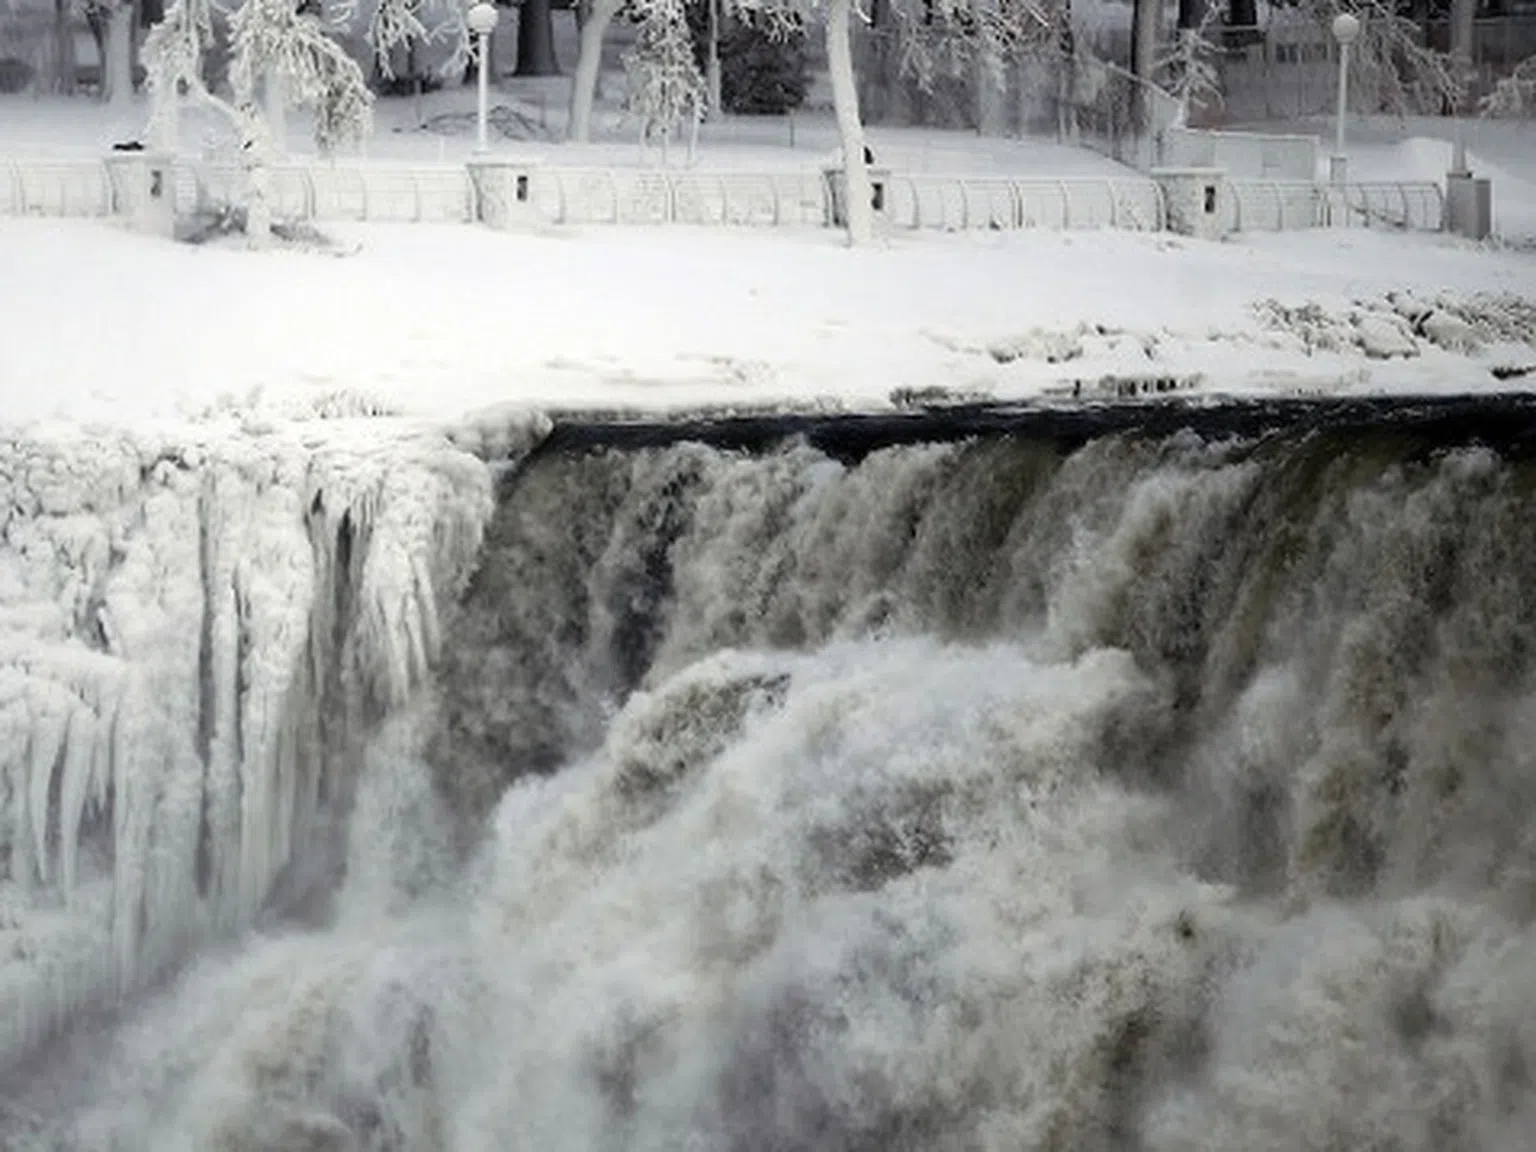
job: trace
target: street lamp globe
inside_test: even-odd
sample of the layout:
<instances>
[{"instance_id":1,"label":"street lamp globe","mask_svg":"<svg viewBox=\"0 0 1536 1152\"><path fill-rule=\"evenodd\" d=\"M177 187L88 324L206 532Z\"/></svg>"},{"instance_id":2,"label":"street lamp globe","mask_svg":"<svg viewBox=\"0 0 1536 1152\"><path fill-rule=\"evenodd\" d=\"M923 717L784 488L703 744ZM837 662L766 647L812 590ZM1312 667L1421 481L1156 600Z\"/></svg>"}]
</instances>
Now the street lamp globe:
<instances>
[{"instance_id":1,"label":"street lamp globe","mask_svg":"<svg viewBox=\"0 0 1536 1152\"><path fill-rule=\"evenodd\" d=\"M1332 20L1331 28L1333 37L1342 46L1347 46L1351 44L1358 38L1360 31L1360 21L1351 13L1341 13Z\"/></svg>"},{"instance_id":2,"label":"street lamp globe","mask_svg":"<svg viewBox=\"0 0 1536 1152\"><path fill-rule=\"evenodd\" d=\"M466 14L466 21L471 32L478 36L488 36L493 32L499 20L499 13L494 5L483 0L469 8Z\"/></svg>"}]
</instances>

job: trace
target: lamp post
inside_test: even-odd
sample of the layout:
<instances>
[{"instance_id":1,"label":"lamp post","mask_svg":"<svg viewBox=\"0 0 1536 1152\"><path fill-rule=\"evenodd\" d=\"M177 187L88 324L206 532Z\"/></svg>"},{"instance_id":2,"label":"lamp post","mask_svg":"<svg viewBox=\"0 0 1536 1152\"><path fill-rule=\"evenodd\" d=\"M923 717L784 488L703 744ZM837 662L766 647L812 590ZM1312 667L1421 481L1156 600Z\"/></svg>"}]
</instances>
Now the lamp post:
<instances>
[{"instance_id":1,"label":"lamp post","mask_svg":"<svg viewBox=\"0 0 1536 1152\"><path fill-rule=\"evenodd\" d=\"M478 60L477 91L477 139L475 153L480 154L488 152L488 103L489 37L499 21L499 13L493 4L481 0L467 10L466 19L470 31L476 36Z\"/></svg>"},{"instance_id":2,"label":"lamp post","mask_svg":"<svg viewBox=\"0 0 1536 1152\"><path fill-rule=\"evenodd\" d=\"M1329 173L1331 183L1343 185L1347 180L1347 161L1345 153L1345 120L1348 91L1348 76L1351 47L1360 34L1360 22L1353 14L1341 13L1332 22L1331 31L1339 47L1338 81L1334 151L1330 158Z\"/></svg>"}]
</instances>

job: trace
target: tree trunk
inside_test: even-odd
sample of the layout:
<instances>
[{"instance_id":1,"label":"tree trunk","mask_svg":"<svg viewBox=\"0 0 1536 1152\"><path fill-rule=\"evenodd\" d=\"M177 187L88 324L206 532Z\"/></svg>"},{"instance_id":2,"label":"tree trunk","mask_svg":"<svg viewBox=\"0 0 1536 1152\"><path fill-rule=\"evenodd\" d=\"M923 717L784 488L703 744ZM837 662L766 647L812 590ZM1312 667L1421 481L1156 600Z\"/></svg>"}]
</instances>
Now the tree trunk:
<instances>
[{"instance_id":1,"label":"tree trunk","mask_svg":"<svg viewBox=\"0 0 1536 1152\"><path fill-rule=\"evenodd\" d=\"M842 148L847 232L850 245L866 244L873 238L873 192L865 150L852 62L850 30L851 0L828 0L826 16L826 44L835 111Z\"/></svg>"},{"instance_id":2,"label":"tree trunk","mask_svg":"<svg viewBox=\"0 0 1536 1152\"><path fill-rule=\"evenodd\" d=\"M412 90L412 107L416 127L420 128L425 124L424 103L424 80L417 56L417 42L413 39L408 43L406 61L407 75L411 78ZM489 65L489 51L487 51L488 61Z\"/></svg>"},{"instance_id":3,"label":"tree trunk","mask_svg":"<svg viewBox=\"0 0 1536 1152\"><path fill-rule=\"evenodd\" d=\"M1133 0L1132 72L1141 82L1133 93L1131 108L1131 126L1138 131L1149 127L1151 119L1151 110L1147 85L1151 84L1155 63L1160 30L1161 0Z\"/></svg>"},{"instance_id":4,"label":"tree trunk","mask_svg":"<svg viewBox=\"0 0 1536 1152\"><path fill-rule=\"evenodd\" d=\"M974 111L977 134L984 136L1001 135L1000 124L1003 114L1001 93L996 82L1002 63L998 58L994 46L984 38L976 44L972 66L972 82L974 86ZM971 0L970 10L979 27L981 19L977 0Z\"/></svg>"},{"instance_id":5,"label":"tree trunk","mask_svg":"<svg viewBox=\"0 0 1536 1152\"><path fill-rule=\"evenodd\" d=\"M1150 81L1154 67L1160 30L1161 0L1133 0L1133 22L1131 52L1131 72L1140 79Z\"/></svg>"},{"instance_id":6,"label":"tree trunk","mask_svg":"<svg viewBox=\"0 0 1536 1152\"><path fill-rule=\"evenodd\" d=\"M275 69L267 73L264 80L265 112L271 140L271 152L277 158L285 157L287 148L287 125L286 114L288 101L286 77L279 71Z\"/></svg>"},{"instance_id":7,"label":"tree trunk","mask_svg":"<svg viewBox=\"0 0 1536 1152\"><path fill-rule=\"evenodd\" d=\"M560 75L554 51L551 0L524 0L519 8L517 50L515 75L536 77Z\"/></svg>"},{"instance_id":8,"label":"tree trunk","mask_svg":"<svg viewBox=\"0 0 1536 1152\"><path fill-rule=\"evenodd\" d=\"M91 7L86 9L85 15L87 27L92 39L98 65L97 97L102 100L107 99L107 77L106 72L108 65L107 30L108 13L98 8Z\"/></svg>"},{"instance_id":9,"label":"tree trunk","mask_svg":"<svg viewBox=\"0 0 1536 1152\"><path fill-rule=\"evenodd\" d=\"M70 0L55 0L54 40L53 65L55 74L54 83L56 90L63 94L72 95L76 89L76 69L77 65L73 19L73 7Z\"/></svg>"},{"instance_id":10,"label":"tree trunk","mask_svg":"<svg viewBox=\"0 0 1536 1152\"><path fill-rule=\"evenodd\" d=\"M594 0L581 27L579 55L573 80L568 135L569 142L590 143L591 119L601 61L603 41L607 28L620 6L620 0Z\"/></svg>"},{"instance_id":11,"label":"tree trunk","mask_svg":"<svg viewBox=\"0 0 1536 1152\"><path fill-rule=\"evenodd\" d=\"M1451 0L1450 27L1450 54L1452 58L1452 66L1457 80L1466 86L1458 113L1469 103L1466 98L1471 92L1474 69L1473 59L1476 6L1476 0Z\"/></svg>"},{"instance_id":12,"label":"tree trunk","mask_svg":"<svg viewBox=\"0 0 1536 1152\"><path fill-rule=\"evenodd\" d=\"M114 108L122 108L131 101L133 90L133 78L134 10L132 4L124 2L111 12L107 28L106 55L102 62L104 96Z\"/></svg>"},{"instance_id":13,"label":"tree trunk","mask_svg":"<svg viewBox=\"0 0 1536 1152\"><path fill-rule=\"evenodd\" d=\"M273 219L270 198L270 179L271 145L270 124L261 124L261 110L253 103L246 106L248 110L234 113L234 119L241 132L241 162L244 178L244 206L246 214L245 230L248 248L257 250L267 248L271 242Z\"/></svg>"},{"instance_id":14,"label":"tree trunk","mask_svg":"<svg viewBox=\"0 0 1536 1152\"><path fill-rule=\"evenodd\" d=\"M708 33L705 68L707 104L706 114L712 119L718 119L723 112L722 83L722 70L719 50L721 15L720 8L721 0L708 0Z\"/></svg>"},{"instance_id":15,"label":"tree trunk","mask_svg":"<svg viewBox=\"0 0 1536 1152\"><path fill-rule=\"evenodd\" d=\"M146 134L150 147L158 152L175 154L179 144L179 116L181 97L179 82L173 82L167 90L158 90L146 79L146 89L149 95L150 111ZM151 19L158 23L165 15L160 0L143 0L138 6L140 29L148 27ZM136 45L143 37L135 37Z\"/></svg>"}]
</instances>

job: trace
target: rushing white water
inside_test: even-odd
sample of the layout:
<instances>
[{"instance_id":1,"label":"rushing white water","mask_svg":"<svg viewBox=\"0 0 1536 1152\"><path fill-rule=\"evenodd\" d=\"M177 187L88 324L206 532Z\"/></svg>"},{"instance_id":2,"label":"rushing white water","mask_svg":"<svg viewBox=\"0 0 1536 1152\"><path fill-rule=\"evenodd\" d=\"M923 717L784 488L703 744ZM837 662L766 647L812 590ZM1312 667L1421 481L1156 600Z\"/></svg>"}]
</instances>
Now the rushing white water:
<instances>
[{"instance_id":1,"label":"rushing white water","mask_svg":"<svg viewBox=\"0 0 1536 1152\"><path fill-rule=\"evenodd\" d=\"M354 715L342 879L327 900L292 900L275 878L169 981L20 1055L0 1105L6 1147L92 1150L920 1150L1526 1149L1536 1125L1536 773L1534 465L1474 448L1431 452L1403 437L1357 433L1253 444L1107 438L1073 451L1018 441L890 449L848 466L801 448L753 459L688 446L632 454L544 455L504 482L464 596L416 595L417 640L389 597L306 615L308 632L362 636L373 705ZM481 536L471 468L460 492L409 503L411 530L372 530L367 555L445 591ZM345 639L309 664L316 683L348 677ZM178 898L196 909L229 907L217 885ZM292 836L257 860L303 861L307 850ZM112 877L123 869L123 833L93 866ZM242 676L229 691L248 710L261 680ZM320 740L302 771L337 771ZM213 741L196 753L215 797ZM261 901L302 921L253 917ZM98 803L126 828L115 794Z\"/></svg>"}]
</instances>

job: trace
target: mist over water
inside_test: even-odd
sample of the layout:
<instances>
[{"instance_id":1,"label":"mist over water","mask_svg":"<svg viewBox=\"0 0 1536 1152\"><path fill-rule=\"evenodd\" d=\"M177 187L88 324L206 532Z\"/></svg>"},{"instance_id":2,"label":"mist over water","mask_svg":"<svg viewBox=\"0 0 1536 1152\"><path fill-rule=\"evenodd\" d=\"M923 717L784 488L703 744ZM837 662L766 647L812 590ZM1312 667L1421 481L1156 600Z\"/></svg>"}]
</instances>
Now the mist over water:
<instances>
[{"instance_id":1,"label":"mist over water","mask_svg":"<svg viewBox=\"0 0 1536 1152\"><path fill-rule=\"evenodd\" d=\"M1536 463L1477 448L1437 449L1400 434L1350 432L1248 442L1113 437L1075 449L1011 438L891 449L843 463L802 447L754 457L699 447L535 456L502 482L473 581L448 614L434 680L367 731L333 892L193 960L115 1017L44 1047L0 1085L0 1144L14 1149L427 1152L1110 1150L1355 1149L1516 1152L1536 1133L1536 517Z\"/></svg>"}]
</instances>

